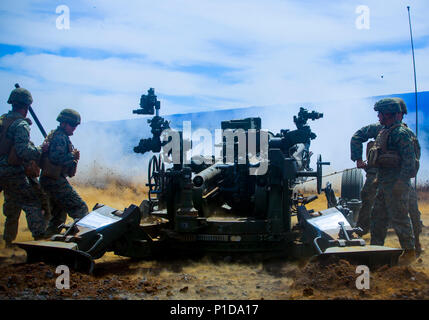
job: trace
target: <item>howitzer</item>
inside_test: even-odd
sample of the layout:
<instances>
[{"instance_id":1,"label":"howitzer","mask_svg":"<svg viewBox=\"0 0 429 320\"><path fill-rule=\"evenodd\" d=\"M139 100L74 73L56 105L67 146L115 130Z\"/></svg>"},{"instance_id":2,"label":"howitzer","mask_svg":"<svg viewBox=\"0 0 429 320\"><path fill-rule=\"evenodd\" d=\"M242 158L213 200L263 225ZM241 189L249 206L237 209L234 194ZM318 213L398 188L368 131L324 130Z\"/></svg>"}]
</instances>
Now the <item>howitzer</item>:
<instances>
[{"instance_id":1,"label":"howitzer","mask_svg":"<svg viewBox=\"0 0 429 320\"><path fill-rule=\"evenodd\" d=\"M304 196L295 191L295 186L309 177L317 178L317 192L321 193L322 167L329 164L318 155L316 171L310 168L310 143L316 136L306 123L310 119L314 120L322 118L323 114L302 109L294 118L296 126L294 130L285 129L276 134L262 130L261 119L256 117L221 121L222 141L221 145L222 154L211 158L208 162L187 161L184 155L177 162L167 161L166 157L174 156L166 152L153 155L148 166L148 198L142 201L139 207L133 206L120 213L112 208L98 206L82 221L72 226L51 241L37 244L39 249L45 256L51 246L57 255L61 250L61 246L67 246L67 258L74 257L78 263L92 270L92 259L96 259L109 250L118 255L139 258L217 252L230 255L255 253L271 256L291 256L299 258L316 255L322 258L333 255L368 265L395 264L402 250L393 248L367 245L348 220L351 211L347 204L335 206L332 189L325 190L333 207L317 212L307 210L306 206L318 196ZM162 149L166 141L158 140L158 133L166 122L157 119L156 122L150 122L156 143L156 148L144 139L140 140L141 147L134 151L140 153ZM143 99L141 114L152 114L152 106L158 106L154 91L149 90L148 97ZM176 130L180 152L184 150L185 140L181 132ZM28 244L24 248L31 250Z\"/></svg>"}]
</instances>

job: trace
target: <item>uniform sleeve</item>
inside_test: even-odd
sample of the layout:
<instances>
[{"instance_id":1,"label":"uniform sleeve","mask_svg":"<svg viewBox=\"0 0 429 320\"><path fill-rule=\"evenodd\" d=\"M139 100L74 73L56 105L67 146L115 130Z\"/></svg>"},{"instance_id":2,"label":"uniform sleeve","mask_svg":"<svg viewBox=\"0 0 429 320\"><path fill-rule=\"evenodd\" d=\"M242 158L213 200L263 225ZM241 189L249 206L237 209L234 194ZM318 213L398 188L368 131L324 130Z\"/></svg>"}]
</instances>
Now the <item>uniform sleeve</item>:
<instances>
[{"instance_id":1,"label":"uniform sleeve","mask_svg":"<svg viewBox=\"0 0 429 320\"><path fill-rule=\"evenodd\" d=\"M64 166L68 167L73 165L74 158L71 152L69 152L67 137L62 135L55 135L50 143L49 152L49 158L52 163L56 165Z\"/></svg>"},{"instance_id":2,"label":"uniform sleeve","mask_svg":"<svg viewBox=\"0 0 429 320\"><path fill-rule=\"evenodd\" d=\"M399 179L405 181L413 177L416 169L416 165L415 161L416 157L412 138L410 134L401 128L395 132L392 138L393 144L398 146L397 150L401 158L401 164L399 176Z\"/></svg>"},{"instance_id":3,"label":"uniform sleeve","mask_svg":"<svg viewBox=\"0 0 429 320\"><path fill-rule=\"evenodd\" d=\"M364 127L355 132L351 139L350 145L351 149L351 160L353 161L362 160L363 144L365 142L372 138L376 138L378 134L382 127L379 123L375 123L377 124L372 124Z\"/></svg>"},{"instance_id":4,"label":"uniform sleeve","mask_svg":"<svg viewBox=\"0 0 429 320\"><path fill-rule=\"evenodd\" d=\"M34 144L30 140L30 128L29 124L25 121L20 121L22 122L18 123L15 129L14 140L14 145L18 156L25 161L35 160L36 161L40 158L40 149L36 148Z\"/></svg>"}]
</instances>

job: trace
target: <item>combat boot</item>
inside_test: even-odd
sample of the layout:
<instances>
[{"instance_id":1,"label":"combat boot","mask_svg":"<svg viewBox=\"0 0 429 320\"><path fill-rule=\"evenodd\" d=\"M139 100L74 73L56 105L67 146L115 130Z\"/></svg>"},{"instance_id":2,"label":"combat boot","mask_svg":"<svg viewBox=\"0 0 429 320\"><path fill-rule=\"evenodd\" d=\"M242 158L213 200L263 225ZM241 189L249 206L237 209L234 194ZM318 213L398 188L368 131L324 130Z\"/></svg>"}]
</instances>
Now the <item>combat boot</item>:
<instances>
[{"instance_id":1,"label":"combat boot","mask_svg":"<svg viewBox=\"0 0 429 320\"><path fill-rule=\"evenodd\" d=\"M45 233L37 235L38 236L33 236L33 237L35 241L40 240L45 240L50 238L52 236L49 233L45 232Z\"/></svg>"},{"instance_id":2,"label":"combat boot","mask_svg":"<svg viewBox=\"0 0 429 320\"><path fill-rule=\"evenodd\" d=\"M52 237L53 235L58 234L58 232L54 232L54 231L47 229L49 230L46 230L44 234L41 236L43 239L47 239Z\"/></svg>"},{"instance_id":3,"label":"combat boot","mask_svg":"<svg viewBox=\"0 0 429 320\"><path fill-rule=\"evenodd\" d=\"M369 227L357 226L354 229L355 233L360 237L361 237L369 233Z\"/></svg>"},{"instance_id":4,"label":"combat boot","mask_svg":"<svg viewBox=\"0 0 429 320\"><path fill-rule=\"evenodd\" d=\"M5 248L11 249L16 248L17 248L17 245L11 241L6 240L5 243L6 241Z\"/></svg>"},{"instance_id":5,"label":"combat boot","mask_svg":"<svg viewBox=\"0 0 429 320\"><path fill-rule=\"evenodd\" d=\"M423 252L424 251L422 247L421 248L421 244L419 238L416 238L415 241L415 249L416 257L418 258Z\"/></svg>"},{"instance_id":6,"label":"combat boot","mask_svg":"<svg viewBox=\"0 0 429 320\"><path fill-rule=\"evenodd\" d=\"M44 235L35 237L34 238L35 241L44 240L48 240L52 237L51 236L47 236Z\"/></svg>"},{"instance_id":7,"label":"combat boot","mask_svg":"<svg viewBox=\"0 0 429 320\"><path fill-rule=\"evenodd\" d=\"M404 251L399 258L398 264L401 266L406 266L410 264L416 260L416 251L413 249L405 249Z\"/></svg>"}]
</instances>

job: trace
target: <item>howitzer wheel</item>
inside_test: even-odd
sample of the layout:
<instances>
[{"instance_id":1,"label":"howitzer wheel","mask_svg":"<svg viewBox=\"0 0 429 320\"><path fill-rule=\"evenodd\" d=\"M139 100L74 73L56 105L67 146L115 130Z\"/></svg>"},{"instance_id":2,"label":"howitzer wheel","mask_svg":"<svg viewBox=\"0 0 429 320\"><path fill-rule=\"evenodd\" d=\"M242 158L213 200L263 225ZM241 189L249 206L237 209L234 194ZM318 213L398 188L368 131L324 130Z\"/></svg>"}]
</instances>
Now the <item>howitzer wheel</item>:
<instances>
[{"instance_id":1,"label":"howitzer wheel","mask_svg":"<svg viewBox=\"0 0 429 320\"><path fill-rule=\"evenodd\" d=\"M355 168L348 170L344 171L342 175L341 190L341 198L349 200L354 199L362 200L361 199L360 193L363 186L363 177L362 172L359 168Z\"/></svg>"},{"instance_id":2,"label":"howitzer wheel","mask_svg":"<svg viewBox=\"0 0 429 320\"><path fill-rule=\"evenodd\" d=\"M148 193L148 200L151 202L157 200L157 196L153 197L153 195L159 194L163 191L165 172L165 166L161 158L161 155L157 156L155 155L149 160L148 171L148 183L146 184L149 188Z\"/></svg>"}]
</instances>

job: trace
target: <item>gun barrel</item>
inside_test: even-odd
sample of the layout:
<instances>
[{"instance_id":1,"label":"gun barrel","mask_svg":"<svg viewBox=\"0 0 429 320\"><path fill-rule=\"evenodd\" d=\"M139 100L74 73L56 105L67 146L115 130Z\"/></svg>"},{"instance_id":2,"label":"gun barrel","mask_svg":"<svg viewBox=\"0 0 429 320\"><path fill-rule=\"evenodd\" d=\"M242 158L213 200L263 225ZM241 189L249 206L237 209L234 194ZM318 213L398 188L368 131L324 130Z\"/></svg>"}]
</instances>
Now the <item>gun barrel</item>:
<instances>
[{"instance_id":1,"label":"gun barrel","mask_svg":"<svg viewBox=\"0 0 429 320\"><path fill-rule=\"evenodd\" d=\"M207 182L211 181L220 175L222 171L218 166L217 168L217 164L213 164L213 165L200 172L199 174L194 177L193 182L196 187L200 187L202 186Z\"/></svg>"}]
</instances>

